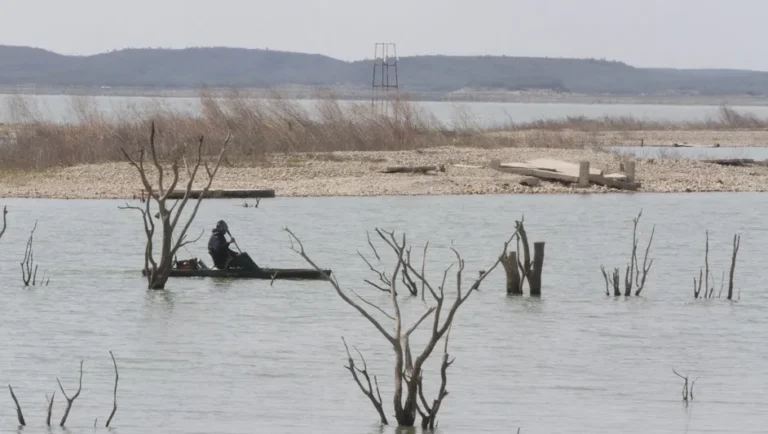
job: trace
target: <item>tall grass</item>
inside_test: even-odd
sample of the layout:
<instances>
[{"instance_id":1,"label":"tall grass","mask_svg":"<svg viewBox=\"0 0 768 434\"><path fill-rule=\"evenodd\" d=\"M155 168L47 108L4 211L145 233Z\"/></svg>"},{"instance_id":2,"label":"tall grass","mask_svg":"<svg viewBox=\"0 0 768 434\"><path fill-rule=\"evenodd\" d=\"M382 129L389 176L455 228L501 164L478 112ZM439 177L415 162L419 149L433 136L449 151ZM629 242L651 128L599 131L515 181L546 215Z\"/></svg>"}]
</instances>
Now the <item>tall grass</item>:
<instances>
[{"instance_id":1,"label":"tall grass","mask_svg":"<svg viewBox=\"0 0 768 434\"><path fill-rule=\"evenodd\" d=\"M159 100L147 106L125 108L110 114L99 111L92 98L79 96L70 97L69 112L72 122L58 123L49 121L33 100L17 94L8 100L6 110L11 114L12 124L0 127L0 169L40 170L48 168L123 160L121 148L131 151L147 145L150 120L157 126L157 149L161 159L168 161L177 157L184 144L196 143L201 135L205 137L208 153L214 153L229 130L234 134L228 152L228 163L245 165L265 162L267 154L302 152L406 150L444 146L509 147L545 147L570 148L596 144L598 132L658 129L760 129L768 127L768 121L739 113L725 107L721 108L719 118L707 122L681 124L643 121L629 117L594 119L574 117L484 128L467 112L460 112L452 128L446 127L431 114L404 99L390 101L386 114L366 103L343 104L331 94L319 94L313 111L306 109L298 102L273 94L267 99L251 99L234 91L222 96L201 93L202 113L193 115L173 108ZM572 130L587 134L569 134Z\"/></svg>"}]
</instances>

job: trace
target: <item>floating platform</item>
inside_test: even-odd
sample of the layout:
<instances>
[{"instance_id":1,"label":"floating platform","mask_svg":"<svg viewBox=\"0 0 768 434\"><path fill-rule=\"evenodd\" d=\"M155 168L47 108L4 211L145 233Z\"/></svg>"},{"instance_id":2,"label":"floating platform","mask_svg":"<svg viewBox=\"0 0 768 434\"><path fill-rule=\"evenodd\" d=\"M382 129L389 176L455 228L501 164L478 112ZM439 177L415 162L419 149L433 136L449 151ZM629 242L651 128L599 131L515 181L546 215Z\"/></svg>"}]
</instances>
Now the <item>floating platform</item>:
<instances>
[{"instance_id":1,"label":"floating platform","mask_svg":"<svg viewBox=\"0 0 768 434\"><path fill-rule=\"evenodd\" d=\"M243 199L254 198L275 198L275 193L274 189L210 189L205 196L207 198L239 198ZM169 197L171 199L183 199L186 190L174 190ZM203 189L192 189L190 192L189 198L196 199L203 193ZM147 196L146 190L141 190L140 193L143 198Z\"/></svg>"}]
</instances>

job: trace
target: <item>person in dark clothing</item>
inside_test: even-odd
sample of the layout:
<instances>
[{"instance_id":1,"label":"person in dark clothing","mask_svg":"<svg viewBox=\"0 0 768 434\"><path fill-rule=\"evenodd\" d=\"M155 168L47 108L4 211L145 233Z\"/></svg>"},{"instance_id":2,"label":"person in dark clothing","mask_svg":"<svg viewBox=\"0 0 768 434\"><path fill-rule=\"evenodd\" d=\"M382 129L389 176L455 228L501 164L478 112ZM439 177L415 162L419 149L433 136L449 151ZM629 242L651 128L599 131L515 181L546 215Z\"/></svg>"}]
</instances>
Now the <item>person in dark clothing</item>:
<instances>
[{"instance_id":1,"label":"person in dark clothing","mask_svg":"<svg viewBox=\"0 0 768 434\"><path fill-rule=\"evenodd\" d=\"M221 219L216 225L209 240L208 247L208 251L211 256L215 267L222 270L229 269L259 270L258 265L252 260L248 254L244 252L240 253L232 251L228 245L235 243L235 239L226 240L225 235L229 233L227 224Z\"/></svg>"}]
</instances>

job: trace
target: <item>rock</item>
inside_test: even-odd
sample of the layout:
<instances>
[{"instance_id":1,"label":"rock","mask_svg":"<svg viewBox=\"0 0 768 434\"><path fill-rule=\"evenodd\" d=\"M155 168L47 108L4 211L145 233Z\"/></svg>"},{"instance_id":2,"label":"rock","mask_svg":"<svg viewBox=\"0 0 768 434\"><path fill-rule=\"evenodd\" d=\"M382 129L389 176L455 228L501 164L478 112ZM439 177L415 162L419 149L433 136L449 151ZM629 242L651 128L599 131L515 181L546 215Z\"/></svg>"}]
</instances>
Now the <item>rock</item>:
<instances>
[{"instance_id":1,"label":"rock","mask_svg":"<svg viewBox=\"0 0 768 434\"><path fill-rule=\"evenodd\" d=\"M521 185L532 187L536 187L540 186L540 179L535 177L523 177L519 182L520 186Z\"/></svg>"}]
</instances>

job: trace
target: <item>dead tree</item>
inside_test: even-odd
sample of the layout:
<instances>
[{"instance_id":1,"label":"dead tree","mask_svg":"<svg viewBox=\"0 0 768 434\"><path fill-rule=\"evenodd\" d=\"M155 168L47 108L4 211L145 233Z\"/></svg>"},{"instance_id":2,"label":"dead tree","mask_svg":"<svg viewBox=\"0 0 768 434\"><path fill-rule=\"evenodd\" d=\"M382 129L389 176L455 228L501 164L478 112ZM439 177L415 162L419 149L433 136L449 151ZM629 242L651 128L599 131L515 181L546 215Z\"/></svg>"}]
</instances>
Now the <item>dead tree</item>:
<instances>
[{"instance_id":1,"label":"dead tree","mask_svg":"<svg viewBox=\"0 0 768 434\"><path fill-rule=\"evenodd\" d=\"M684 380L684 383L681 394L682 394L682 399L686 404L694 399L693 389L695 382L699 379L697 378L690 382L690 388L689 385L689 380L688 376L684 376L680 374L673 368L673 373L679 377Z\"/></svg>"},{"instance_id":2,"label":"dead tree","mask_svg":"<svg viewBox=\"0 0 768 434\"><path fill-rule=\"evenodd\" d=\"M693 278L694 286L694 299L700 298L709 299L715 298L714 291L714 278L709 268L709 242L708 231L705 232L705 266L704 270L700 270L699 279ZM740 234L735 234L733 240L733 247L731 259L731 264L729 276L727 299L732 301L733 293L735 268L737 256L740 245ZM721 288L716 298L721 298L724 287L724 271L721 278ZM702 282L704 286L702 293Z\"/></svg>"},{"instance_id":3,"label":"dead tree","mask_svg":"<svg viewBox=\"0 0 768 434\"><path fill-rule=\"evenodd\" d=\"M507 294L516 295L523 295L523 290L524 284L527 278L530 294L532 296L541 296L541 276L543 267L545 242L534 242L534 251L533 262L531 262L529 243L527 234L524 227L524 218L515 222L516 229L513 237L517 243L517 247L515 252L507 252L506 247L501 257L501 263L505 271L506 277ZM522 244L522 256L520 249Z\"/></svg>"},{"instance_id":4,"label":"dead tree","mask_svg":"<svg viewBox=\"0 0 768 434\"><path fill-rule=\"evenodd\" d=\"M435 426L437 413L443 400L448 393L446 389L447 369L453 361L449 357L446 345L441 372L442 383L436 399L429 405L424 397L423 382L423 366L439 342L447 333L459 308L480 285L485 278L500 263L501 257L465 291L462 284L462 274L464 270L464 261L456 250L452 249L458 263L456 275L456 295L453 301L446 299L445 286L448 274L453 265L444 271L442 283L436 287L427 280L423 272L412 265L407 254L408 250L405 234L399 241L394 233L376 229L377 234L390 247L397 257L392 274L387 278L392 309L391 313L350 290L352 296L342 289L334 275L326 276L329 282L341 298L370 322L384 337L394 350L394 411L398 426L414 427L418 414L422 419L421 425L426 428ZM407 329L402 317L396 289L399 275L403 270L407 270L417 283L422 283L435 302ZM375 375L372 386L364 359L362 370L355 365L347 347L349 369L360 390L371 400L379 415L382 424L388 424ZM431 334L423 350L413 358L409 339L419 326L432 316ZM291 247L310 265L317 270L321 269L306 253L301 242L295 234L286 228L291 240ZM393 333L373 316L381 314L393 322ZM511 239L505 243L505 252L509 243ZM375 312L363 306L371 307ZM358 374L365 379L364 383Z\"/></svg>"},{"instance_id":5,"label":"dead tree","mask_svg":"<svg viewBox=\"0 0 768 434\"><path fill-rule=\"evenodd\" d=\"M152 122L149 141L149 153L157 174L157 185L150 182L144 162L145 149L139 149L137 158L133 158L124 149L120 149L128 161L138 172L147 195L147 199L143 207L131 206L127 205L119 208L138 210L142 215L147 242L145 249L144 272L148 281L148 290L163 290L170 274L175 255L179 249L198 240L187 240L187 232L196 214L203 199L209 190L218 171L221 161L230 139L231 135L227 136L212 169L204 162L202 153L204 141L203 135L199 137L194 164L190 165L182 151L171 164L171 178L170 185L165 185L165 171L156 152L155 139L155 126ZM175 238L174 233L189 199L191 191L201 165L204 166L207 176L207 183L196 201L192 212ZM188 179L182 199L177 200L169 208L168 201L175 190L179 180L179 159L181 159L187 172ZM154 244L155 225L150 210L152 202L156 204L161 227L161 243L159 260L155 259Z\"/></svg>"},{"instance_id":6,"label":"dead tree","mask_svg":"<svg viewBox=\"0 0 768 434\"><path fill-rule=\"evenodd\" d=\"M635 290L634 296L639 296L644 288L648 274L653 264L654 260L648 258L649 253L655 232L655 225L653 226L646 249L642 266L639 263L637 253L639 241L637 235L637 227L642 214L642 209L636 218L633 219L633 230L632 247L629 262L626 267L624 282L624 297L630 297L634 288ZM602 264L601 269L606 285L606 295L611 296L610 288L613 287L613 295L616 297L622 296L620 270L617 266L610 275Z\"/></svg>"},{"instance_id":7,"label":"dead tree","mask_svg":"<svg viewBox=\"0 0 768 434\"><path fill-rule=\"evenodd\" d=\"M28 239L25 250L25 254L23 260L20 264L22 273L22 280L25 286L37 286L37 277L38 265L34 263L33 237L37 226L37 221L36 221ZM42 286L47 286L51 277L46 278L44 273L40 282Z\"/></svg>"}]
</instances>

